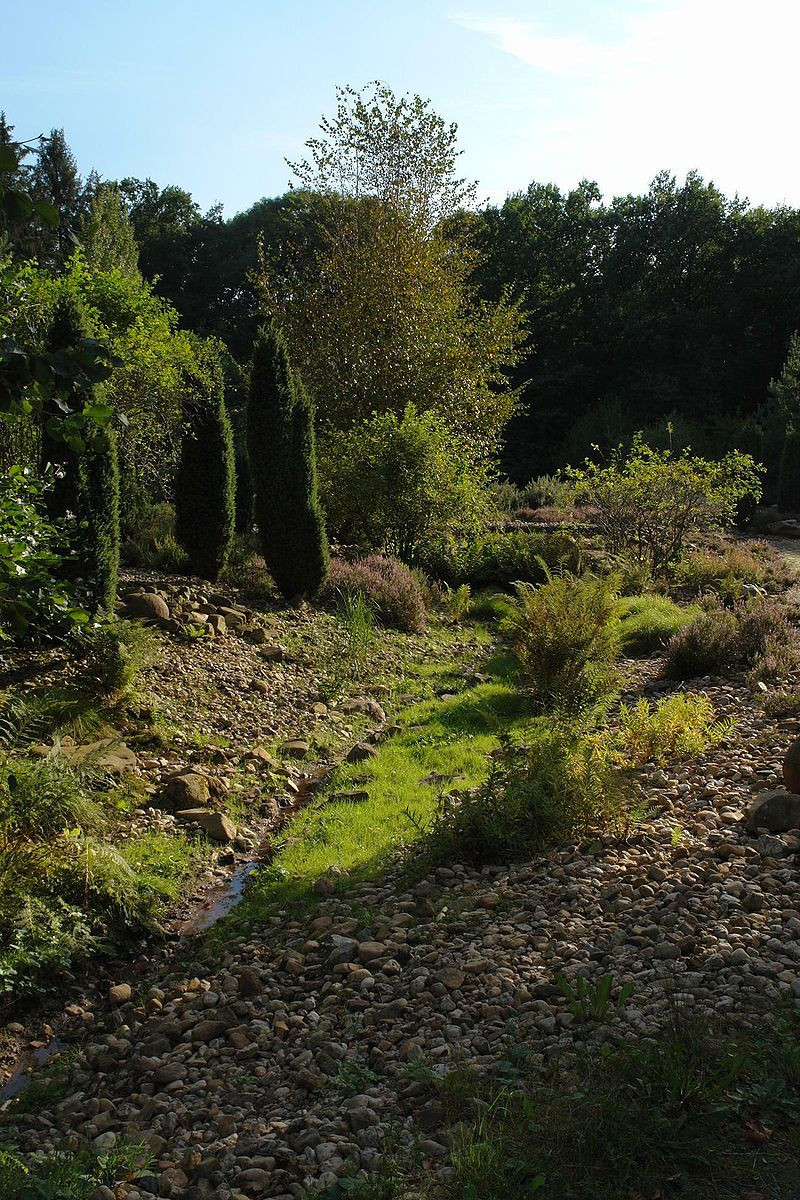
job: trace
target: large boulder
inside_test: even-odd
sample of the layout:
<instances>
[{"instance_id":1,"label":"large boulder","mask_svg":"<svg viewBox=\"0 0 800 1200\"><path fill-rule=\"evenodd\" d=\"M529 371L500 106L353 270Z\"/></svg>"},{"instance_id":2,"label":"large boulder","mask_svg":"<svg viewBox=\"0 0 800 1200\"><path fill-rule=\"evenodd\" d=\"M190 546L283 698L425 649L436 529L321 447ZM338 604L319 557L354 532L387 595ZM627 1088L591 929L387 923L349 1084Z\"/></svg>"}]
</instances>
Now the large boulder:
<instances>
[{"instance_id":1,"label":"large boulder","mask_svg":"<svg viewBox=\"0 0 800 1200\"><path fill-rule=\"evenodd\" d=\"M87 744L74 746L62 743L61 751L71 766L84 765L114 776L120 776L137 768L138 762L135 752L123 742L113 738L102 738Z\"/></svg>"},{"instance_id":2,"label":"large boulder","mask_svg":"<svg viewBox=\"0 0 800 1200\"><path fill-rule=\"evenodd\" d=\"M225 814L202 808L193 808L179 811L175 814L179 820L189 823L196 823L214 840L227 843L232 842L236 837L237 833L235 825Z\"/></svg>"},{"instance_id":3,"label":"large boulder","mask_svg":"<svg viewBox=\"0 0 800 1200\"><path fill-rule=\"evenodd\" d=\"M204 807L208 802L211 795L210 783L207 777L189 768L185 768L168 778L162 790L162 795L173 809L185 809L193 807Z\"/></svg>"},{"instance_id":4,"label":"large boulder","mask_svg":"<svg viewBox=\"0 0 800 1200\"><path fill-rule=\"evenodd\" d=\"M800 829L800 794L778 790L774 790L761 794L752 804L747 815L747 829L752 832L759 829L765 829L773 833L780 833L795 829Z\"/></svg>"},{"instance_id":5,"label":"large boulder","mask_svg":"<svg viewBox=\"0 0 800 1200\"><path fill-rule=\"evenodd\" d=\"M125 599L124 615L130 618L158 621L164 621L170 619L170 611L165 599L161 595L154 593L140 593L136 594L129 594Z\"/></svg>"}]
</instances>

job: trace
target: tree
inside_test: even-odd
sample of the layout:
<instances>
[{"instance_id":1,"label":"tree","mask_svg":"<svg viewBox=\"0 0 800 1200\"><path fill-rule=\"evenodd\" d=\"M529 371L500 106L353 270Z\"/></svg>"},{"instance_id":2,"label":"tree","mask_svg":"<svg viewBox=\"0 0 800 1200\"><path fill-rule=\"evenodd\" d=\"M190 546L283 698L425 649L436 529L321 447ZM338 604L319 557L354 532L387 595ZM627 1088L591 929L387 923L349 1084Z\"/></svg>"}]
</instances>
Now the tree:
<instances>
[{"instance_id":1,"label":"tree","mask_svg":"<svg viewBox=\"0 0 800 1200\"><path fill-rule=\"evenodd\" d=\"M210 347L204 356L203 371L190 380L184 411L184 427L179 465L175 485L176 535L188 555L193 572L204 579L216 579L227 563L234 531L235 515L235 482L233 442L231 428L225 405L222 371L218 356L212 360Z\"/></svg>"},{"instance_id":2,"label":"tree","mask_svg":"<svg viewBox=\"0 0 800 1200\"><path fill-rule=\"evenodd\" d=\"M118 187L113 184L104 183L98 185L91 200L89 210L82 221L81 232L86 261L93 269L105 271L116 269L125 275L134 278L138 277L138 250L132 226Z\"/></svg>"},{"instance_id":3,"label":"tree","mask_svg":"<svg viewBox=\"0 0 800 1200\"><path fill-rule=\"evenodd\" d=\"M52 258L57 266L64 266L77 242L76 233L84 207L84 192L76 160L66 141L63 129L53 129L49 137L42 140L35 165L32 172L33 195L52 205L58 213L58 224L52 239L47 239L40 252L44 258Z\"/></svg>"},{"instance_id":4,"label":"tree","mask_svg":"<svg viewBox=\"0 0 800 1200\"><path fill-rule=\"evenodd\" d=\"M119 475L117 457L116 434L110 426L104 425L92 431L89 441L76 450L73 445L49 436L49 421L45 419L42 442L43 471L53 465L61 477L49 498L49 507L54 516L61 517L70 513L76 518L72 534L72 561L74 571L85 587L90 607L97 612L113 611L119 562ZM80 301L73 295L65 294L56 306L49 332L48 343L51 353L74 352L88 337L88 329L85 311ZM89 384L88 393L75 400L75 409L83 410L101 404L95 385Z\"/></svg>"},{"instance_id":5,"label":"tree","mask_svg":"<svg viewBox=\"0 0 800 1200\"><path fill-rule=\"evenodd\" d=\"M263 309L284 329L293 362L314 396L321 436L380 411L401 415L410 402L421 411L436 409L453 428L469 434L491 455L515 402L506 377L525 338L520 308L506 289L495 303L479 303L471 279L478 262L469 237L471 220L461 210L474 199L474 190L457 176L456 126L447 126L419 96L397 99L388 87L377 83L361 92L339 88L337 117L321 121L321 137L308 141L311 158L292 165L308 195L310 221L298 223L302 234L279 263L264 260L260 276ZM309 254L308 225L315 231Z\"/></svg>"},{"instance_id":6,"label":"tree","mask_svg":"<svg viewBox=\"0 0 800 1200\"><path fill-rule=\"evenodd\" d=\"M401 212L414 223L429 231L461 210L473 206L477 187L456 175L457 125L446 123L421 96L408 94L398 98L387 84L375 80L358 91L349 86L336 88L337 110L334 119L322 118L320 125L321 136L305 142L311 157L289 164L305 189L357 201L369 197Z\"/></svg>"},{"instance_id":7,"label":"tree","mask_svg":"<svg viewBox=\"0 0 800 1200\"><path fill-rule=\"evenodd\" d=\"M777 380L773 380L770 386L771 395L778 405L785 424L785 432L779 467L777 500L779 509L784 512L800 512L800 334L794 333L790 338L788 350L782 373Z\"/></svg>"},{"instance_id":8,"label":"tree","mask_svg":"<svg viewBox=\"0 0 800 1200\"><path fill-rule=\"evenodd\" d=\"M317 495L316 464L313 412L310 397L289 363L283 336L273 325L261 330L254 346L248 412L248 441L250 465L254 486L254 512L266 564L279 590L288 599L316 594L324 581L328 568L328 543Z\"/></svg>"}]
</instances>

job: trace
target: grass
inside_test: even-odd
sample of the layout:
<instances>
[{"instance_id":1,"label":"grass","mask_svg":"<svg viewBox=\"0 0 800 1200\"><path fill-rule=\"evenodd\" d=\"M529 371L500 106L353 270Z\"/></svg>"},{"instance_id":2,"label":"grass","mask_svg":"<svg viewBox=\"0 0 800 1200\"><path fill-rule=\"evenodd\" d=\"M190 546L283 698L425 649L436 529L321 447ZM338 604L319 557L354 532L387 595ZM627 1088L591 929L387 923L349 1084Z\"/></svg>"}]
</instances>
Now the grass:
<instances>
[{"instance_id":1,"label":"grass","mask_svg":"<svg viewBox=\"0 0 800 1200\"><path fill-rule=\"evenodd\" d=\"M547 1200L634 1200L638 1197L682 1197L688 1200L738 1200L748 1192L772 1184L770 1195L788 1200L796 1194L796 1141L800 1126L800 1025L796 1011L779 1012L763 1022L759 1033L719 1024L713 1027L673 1003L664 1026L653 1040L589 1049L577 1054L575 1064L531 1070L519 1053L502 1065L505 1069L473 1085L476 1117L462 1124L451 1151L453 1174L443 1190L447 1200L496 1200L536 1194Z\"/></svg>"},{"instance_id":2,"label":"grass","mask_svg":"<svg viewBox=\"0 0 800 1200\"><path fill-rule=\"evenodd\" d=\"M663 648L671 636L684 626L691 623L702 611L698 605L680 606L667 597L656 594L645 593L621 598L618 605L620 621L620 644L623 655L634 657L648 654Z\"/></svg>"},{"instance_id":3,"label":"grass","mask_svg":"<svg viewBox=\"0 0 800 1200\"><path fill-rule=\"evenodd\" d=\"M379 746L376 757L337 769L324 793L297 816L279 846L271 866L257 874L241 906L216 928L216 937L229 937L231 925L245 928L265 913L313 896L313 883L332 869L347 874L338 876L339 886L375 875L399 850L419 837L421 827L436 812L441 792L480 785L488 776L491 752L499 746L501 732L525 723L528 708L516 685L517 667L509 655L495 655L481 669L491 680L463 690L449 698L430 697L405 709L398 719L402 731ZM451 659L422 664L408 683L439 691L458 678L458 663ZM358 790L368 794L362 802L334 799L336 793Z\"/></svg>"}]
</instances>

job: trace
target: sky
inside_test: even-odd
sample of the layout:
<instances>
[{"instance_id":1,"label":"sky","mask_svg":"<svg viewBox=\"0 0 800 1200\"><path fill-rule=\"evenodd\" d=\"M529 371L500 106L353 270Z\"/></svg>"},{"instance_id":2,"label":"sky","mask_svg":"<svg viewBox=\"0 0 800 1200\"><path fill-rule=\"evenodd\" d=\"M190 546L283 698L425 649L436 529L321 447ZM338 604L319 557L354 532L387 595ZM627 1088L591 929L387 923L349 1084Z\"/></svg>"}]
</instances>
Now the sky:
<instances>
[{"instance_id":1,"label":"sky","mask_svg":"<svg viewBox=\"0 0 800 1200\"><path fill-rule=\"evenodd\" d=\"M595 180L607 196L644 191L657 172L665 168L680 177L694 168L729 195L738 194L756 204L800 206L800 156L797 152L800 0L543 0L72 0L0 0L4 46L0 104L21 139L63 127L83 174L95 167L103 178L140 177L187 187L204 210L219 201L227 217L258 200L284 192L293 176L284 159L302 158L304 141L316 133L320 117L334 112L336 85L361 86L374 79L430 99L439 115L458 124L462 173L479 184L479 198L496 203L535 180L570 188L583 178Z\"/></svg>"}]
</instances>

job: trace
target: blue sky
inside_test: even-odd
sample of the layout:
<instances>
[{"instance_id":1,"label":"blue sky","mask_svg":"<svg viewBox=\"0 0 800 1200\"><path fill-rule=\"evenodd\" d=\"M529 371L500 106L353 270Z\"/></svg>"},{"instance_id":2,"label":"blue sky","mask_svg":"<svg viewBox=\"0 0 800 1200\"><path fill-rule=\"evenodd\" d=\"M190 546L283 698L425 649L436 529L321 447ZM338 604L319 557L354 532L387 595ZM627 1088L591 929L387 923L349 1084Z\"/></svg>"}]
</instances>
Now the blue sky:
<instances>
[{"instance_id":1,"label":"blue sky","mask_svg":"<svg viewBox=\"0 0 800 1200\"><path fill-rule=\"evenodd\" d=\"M800 205L800 157L797 153L798 0L470 0L68 0L42 0L30 5L2 0L3 41L18 48L13 63L5 54L0 103L21 138L63 126L84 174L93 166L107 179L133 175L186 186L203 207L221 200L228 216L260 198L284 192L291 176L283 157L297 158L323 113L334 112L336 84L359 86L378 77L396 89L430 97L438 113L458 123L464 175L479 182L479 196L497 201L535 179L569 187L583 177L594 178L608 195L645 189L657 170L666 167L680 176L695 167L730 194L737 192L756 203Z\"/></svg>"}]
</instances>

